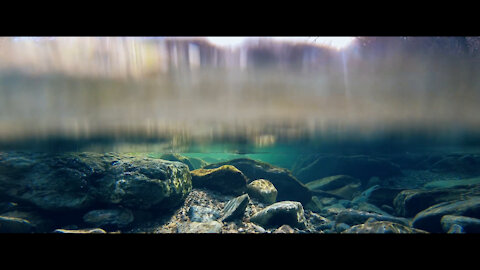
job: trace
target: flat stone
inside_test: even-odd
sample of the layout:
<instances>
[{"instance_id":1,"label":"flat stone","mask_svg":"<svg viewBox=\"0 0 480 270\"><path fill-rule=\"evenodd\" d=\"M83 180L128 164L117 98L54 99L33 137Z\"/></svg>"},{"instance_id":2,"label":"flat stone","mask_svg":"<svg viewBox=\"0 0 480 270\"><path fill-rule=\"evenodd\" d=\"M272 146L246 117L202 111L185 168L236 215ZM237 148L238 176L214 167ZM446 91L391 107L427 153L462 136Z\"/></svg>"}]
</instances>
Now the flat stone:
<instances>
[{"instance_id":1,"label":"flat stone","mask_svg":"<svg viewBox=\"0 0 480 270\"><path fill-rule=\"evenodd\" d=\"M220 218L220 213L216 210L208 207L198 206L191 206L188 211L188 213L189 217L192 222L206 222L214 220Z\"/></svg>"},{"instance_id":2,"label":"flat stone","mask_svg":"<svg viewBox=\"0 0 480 270\"><path fill-rule=\"evenodd\" d=\"M31 233L35 232L35 229L33 225L28 221L24 219L19 218L11 217L0 216L0 233Z\"/></svg>"},{"instance_id":3,"label":"flat stone","mask_svg":"<svg viewBox=\"0 0 480 270\"><path fill-rule=\"evenodd\" d=\"M385 215L363 211L356 210L352 209L345 209L338 213L336 217L336 223L345 223L349 225L355 225L360 224L366 222L369 218L373 218L378 221L389 221L399 223L405 225L409 225L408 219L393 216L389 215Z\"/></svg>"},{"instance_id":4,"label":"flat stone","mask_svg":"<svg viewBox=\"0 0 480 270\"><path fill-rule=\"evenodd\" d=\"M413 228L400 224L388 221L374 221L372 222L368 222L361 224L355 225L343 231L342 233L348 234L402 234L423 233L428 233L428 232L421 230Z\"/></svg>"},{"instance_id":5,"label":"flat stone","mask_svg":"<svg viewBox=\"0 0 480 270\"><path fill-rule=\"evenodd\" d=\"M115 226L120 228L128 225L133 222L134 218L132 211L125 209L102 209L90 211L83 216L83 219L85 223L92 225L96 227L111 226Z\"/></svg>"},{"instance_id":6,"label":"flat stone","mask_svg":"<svg viewBox=\"0 0 480 270\"><path fill-rule=\"evenodd\" d=\"M289 225L303 230L306 226L306 220L304 215L304 211L301 203L293 201L281 201L283 202L278 202L267 207L255 214L249 220L264 227L273 227L285 225Z\"/></svg>"},{"instance_id":7,"label":"flat stone","mask_svg":"<svg viewBox=\"0 0 480 270\"><path fill-rule=\"evenodd\" d=\"M222 223L221 223L217 221L209 221L207 222L192 222L184 223L180 224L177 228L177 233L221 233L222 229Z\"/></svg>"},{"instance_id":8,"label":"flat stone","mask_svg":"<svg viewBox=\"0 0 480 270\"><path fill-rule=\"evenodd\" d=\"M94 228L92 229L78 229L74 230L70 229L57 229L53 231L53 233L57 233L72 234L104 234L108 233L104 230L99 228Z\"/></svg>"},{"instance_id":9,"label":"flat stone","mask_svg":"<svg viewBox=\"0 0 480 270\"><path fill-rule=\"evenodd\" d=\"M237 219L242 219L245 213L246 208L250 200L249 195L245 194L228 201L223 210L223 215L220 220L223 221L231 221Z\"/></svg>"}]
</instances>

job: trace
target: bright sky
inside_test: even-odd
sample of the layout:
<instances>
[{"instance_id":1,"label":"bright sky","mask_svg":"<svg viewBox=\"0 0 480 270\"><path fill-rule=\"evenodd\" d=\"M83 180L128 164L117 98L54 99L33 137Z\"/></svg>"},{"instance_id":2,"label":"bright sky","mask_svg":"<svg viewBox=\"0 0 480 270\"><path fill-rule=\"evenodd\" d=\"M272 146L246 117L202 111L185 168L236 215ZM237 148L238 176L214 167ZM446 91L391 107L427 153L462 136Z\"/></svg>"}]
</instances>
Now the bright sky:
<instances>
[{"instance_id":1,"label":"bright sky","mask_svg":"<svg viewBox=\"0 0 480 270\"><path fill-rule=\"evenodd\" d=\"M277 40L297 42L314 43L329 46L338 49L342 49L348 46L355 38L353 37L337 37L339 36L331 37L320 36L318 37L268 37L271 39ZM210 42L218 46L224 46L235 47L240 45L248 39L252 39L265 38L263 37L231 37L222 36L218 37L206 37Z\"/></svg>"}]
</instances>

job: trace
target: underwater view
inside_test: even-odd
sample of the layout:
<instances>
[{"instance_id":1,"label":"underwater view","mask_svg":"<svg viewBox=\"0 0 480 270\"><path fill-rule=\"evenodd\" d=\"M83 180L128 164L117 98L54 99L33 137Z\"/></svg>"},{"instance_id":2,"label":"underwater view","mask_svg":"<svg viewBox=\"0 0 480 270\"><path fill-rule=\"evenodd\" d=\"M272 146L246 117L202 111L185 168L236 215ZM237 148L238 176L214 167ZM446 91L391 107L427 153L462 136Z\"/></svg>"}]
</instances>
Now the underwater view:
<instances>
[{"instance_id":1,"label":"underwater view","mask_svg":"<svg viewBox=\"0 0 480 270\"><path fill-rule=\"evenodd\" d=\"M0 233L19 234L61 233L72 234L448 234L480 234L480 55L480 37L399 37L318 37L0 37Z\"/></svg>"}]
</instances>

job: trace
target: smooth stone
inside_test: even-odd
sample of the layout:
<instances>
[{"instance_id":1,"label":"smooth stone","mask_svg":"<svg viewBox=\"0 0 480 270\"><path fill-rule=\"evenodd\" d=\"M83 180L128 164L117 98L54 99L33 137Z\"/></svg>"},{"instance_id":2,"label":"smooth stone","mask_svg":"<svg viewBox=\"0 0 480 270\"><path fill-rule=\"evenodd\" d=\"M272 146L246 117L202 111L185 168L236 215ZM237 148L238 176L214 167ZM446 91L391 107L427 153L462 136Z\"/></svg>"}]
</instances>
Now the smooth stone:
<instances>
[{"instance_id":1,"label":"smooth stone","mask_svg":"<svg viewBox=\"0 0 480 270\"><path fill-rule=\"evenodd\" d=\"M480 185L472 188L450 188L428 189L422 189L404 190L399 193L394 200L393 204L394 204L395 211L398 216L411 217L428 208L439 203L459 200L480 195Z\"/></svg>"},{"instance_id":2,"label":"smooth stone","mask_svg":"<svg viewBox=\"0 0 480 270\"><path fill-rule=\"evenodd\" d=\"M215 233L213 234L221 233L222 229L222 223L215 221L211 220L213 221L203 222L193 222L183 223L178 226L177 231L179 233Z\"/></svg>"},{"instance_id":3,"label":"smooth stone","mask_svg":"<svg viewBox=\"0 0 480 270\"><path fill-rule=\"evenodd\" d=\"M115 226L120 228L128 225L133 222L134 218L132 211L125 209L102 209L90 211L83 216L83 221L88 224L92 225L96 227L111 226Z\"/></svg>"},{"instance_id":4,"label":"smooth stone","mask_svg":"<svg viewBox=\"0 0 480 270\"><path fill-rule=\"evenodd\" d=\"M449 234L464 234L466 233L463 227L457 224L453 224L447 232Z\"/></svg>"},{"instance_id":5,"label":"smooth stone","mask_svg":"<svg viewBox=\"0 0 480 270\"><path fill-rule=\"evenodd\" d=\"M456 225L460 226L465 233L480 233L480 219L476 218L461 216L450 215L446 215L442 217L440 221L444 232L448 232L451 230L452 226Z\"/></svg>"},{"instance_id":6,"label":"smooth stone","mask_svg":"<svg viewBox=\"0 0 480 270\"><path fill-rule=\"evenodd\" d=\"M251 222L258 224L264 227L273 227L285 225L289 225L303 230L306 226L306 221L302 204L300 202L290 201L281 201L273 204L265 208L252 216L250 219Z\"/></svg>"},{"instance_id":7,"label":"smooth stone","mask_svg":"<svg viewBox=\"0 0 480 270\"><path fill-rule=\"evenodd\" d=\"M480 197L475 197L464 200L455 201L449 202L445 202L434 205L418 213L413 219L412 223L412 227L436 233L442 233L443 231L441 223L441 218L446 215L454 215L471 217L476 218L480 218Z\"/></svg>"},{"instance_id":8,"label":"smooth stone","mask_svg":"<svg viewBox=\"0 0 480 270\"><path fill-rule=\"evenodd\" d=\"M383 205L393 206L393 202L396 196L404 189L400 188L395 188L385 187L378 185L374 185L369 188L361 193L358 197L355 198L351 201L358 202L363 201L368 203L373 204L379 207Z\"/></svg>"},{"instance_id":9,"label":"smooth stone","mask_svg":"<svg viewBox=\"0 0 480 270\"><path fill-rule=\"evenodd\" d=\"M199 169L191 171L193 187L198 188L205 188L220 192L221 193L228 194L239 195L245 192L247 183L247 179L243 173L235 167L231 165L224 165L217 168L211 169Z\"/></svg>"},{"instance_id":10,"label":"smooth stone","mask_svg":"<svg viewBox=\"0 0 480 270\"><path fill-rule=\"evenodd\" d=\"M408 226L410 222L406 219L389 215L385 215L363 211L351 209L345 209L337 214L336 219L335 219L337 223L345 223L349 225L355 225L360 224L366 222L369 218L373 218L378 221L389 221L399 223Z\"/></svg>"},{"instance_id":11,"label":"smooth stone","mask_svg":"<svg viewBox=\"0 0 480 270\"><path fill-rule=\"evenodd\" d=\"M360 188L361 184L361 181L352 177L345 175L338 175L334 176L327 177L306 183L305 185L310 189L316 191L325 191L331 194L337 195L343 199L351 200L355 196L361 192Z\"/></svg>"},{"instance_id":12,"label":"smooth stone","mask_svg":"<svg viewBox=\"0 0 480 270\"><path fill-rule=\"evenodd\" d=\"M343 223L336 223L335 226L335 232L340 233L344 231L349 229L351 226L347 225L349 224Z\"/></svg>"},{"instance_id":13,"label":"smooth stone","mask_svg":"<svg viewBox=\"0 0 480 270\"><path fill-rule=\"evenodd\" d=\"M216 168L225 165L230 165L234 166L242 172L247 177L249 182L259 179L267 179L274 185L277 190L277 201L297 201L306 204L311 200L312 192L302 183L293 176L289 170L271 165L267 163L245 158L238 158L240 159L235 159L224 162L211 164L203 168Z\"/></svg>"},{"instance_id":14,"label":"smooth stone","mask_svg":"<svg viewBox=\"0 0 480 270\"><path fill-rule=\"evenodd\" d=\"M265 203L266 204L271 204L276 202L276 200L278 192L274 185L269 181L264 179L258 179L251 182L247 185L247 192L251 198L254 198L261 202Z\"/></svg>"},{"instance_id":15,"label":"smooth stone","mask_svg":"<svg viewBox=\"0 0 480 270\"><path fill-rule=\"evenodd\" d=\"M288 225L282 225L282 226L276 229L273 233L277 234L281 233L279 234L288 234L295 233L295 230Z\"/></svg>"},{"instance_id":16,"label":"smooth stone","mask_svg":"<svg viewBox=\"0 0 480 270\"><path fill-rule=\"evenodd\" d=\"M206 222L214 220L216 220L221 217L220 212L216 210L208 207L198 206L191 206L188 211L188 213L189 217L192 222Z\"/></svg>"},{"instance_id":17,"label":"smooth stone","mask_svg":"<svg viewBox=\"0 0 480 270\"><path fill-rule=\"evenodd\" d=\"M250 200L249 195L245 194L228 201L223 210L223 215L220 220L225 222L230 221L237 219L242 219L245 213L246 208Z\"/></svg>"},{"instance_id":18,"label":"smooth stone","mask_svg":"<svg viewBox=\"0 0 480 270\"><path fill-rule=\"evenodd\" d=\"M72 234L104 234L108 233L104 230L99 228L94 228L92 229L74 229L76 230L68 229L57 229L53 231L53 233L57 233Z\"/></svg>"},{"instance_id":19,"label":"smooth stone","mask_svg":"<svg viewBox=\"0 0 480 270\"><path fill-rule=\"evenodd\" d=\"M341 233L348 234L403 234L424 233L428 233L428 232L421 230L409 227L402 224L395 223L390 221L379 221L371 220L363 224L354 225Z\"/></svg>"},{"instance_id":20,"label":"smooth stone","mask_svg":"<svg viewBox=\"0 0 480 270\"><path fill-rule=\"evenodd\" d=\"M0 233L34 233L35 231L35 227L27 220L20 218L10 217L0 216Z\"/></svg>"}]
</instances>

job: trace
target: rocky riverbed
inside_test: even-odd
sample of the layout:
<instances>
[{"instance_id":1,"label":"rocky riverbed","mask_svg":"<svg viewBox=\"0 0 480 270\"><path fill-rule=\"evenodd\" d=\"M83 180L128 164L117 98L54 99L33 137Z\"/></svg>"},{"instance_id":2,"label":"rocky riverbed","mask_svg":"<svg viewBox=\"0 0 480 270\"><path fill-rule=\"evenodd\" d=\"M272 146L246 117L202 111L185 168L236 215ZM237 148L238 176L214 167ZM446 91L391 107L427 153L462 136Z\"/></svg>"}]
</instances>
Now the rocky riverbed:
<instances>
[{"instance_id":1,"label":"rocky riverbed","mask_svg":"<svg viewBox=\"0 0 480 270\"><path fill-rule=\"evenodd\" d=\"M405 233L480 233L480 203L479 156L473 154L461 155L390 157L315 155L299 158L291 169L278 167L258 160L243 158L207 164L204 160L173 154L167 154L156 157L140 154L100 153L55 153L1 152L0 160L0 233L140 233L163 234L192 233L241 234L298 233L310 234Z\"/></svg>"}]
</instances>

